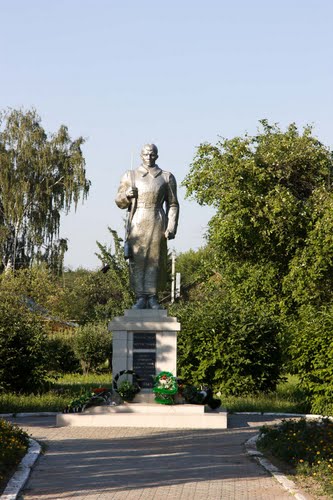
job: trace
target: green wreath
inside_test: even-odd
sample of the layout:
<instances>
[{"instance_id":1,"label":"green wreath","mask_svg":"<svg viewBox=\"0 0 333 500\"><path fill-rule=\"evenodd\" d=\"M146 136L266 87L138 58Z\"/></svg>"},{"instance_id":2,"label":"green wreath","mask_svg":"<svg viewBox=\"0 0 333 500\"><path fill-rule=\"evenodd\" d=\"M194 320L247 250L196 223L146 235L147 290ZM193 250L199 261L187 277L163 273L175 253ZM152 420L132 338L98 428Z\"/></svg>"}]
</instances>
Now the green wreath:
<instances>
[{"instance_id":1,"label":"green wreath","mask_svg":"<svg viewBox=\"0 0 333 500\"><path fill-rule=\"evenodd\" d=\"M156 402L162 404L173 404L174 402L173 396L178 392L178 386L176 378L170 372L162 371L159 375L155 377L154 382L153 392L156 394L155 399Z\"/></svg>"}]
</instances>

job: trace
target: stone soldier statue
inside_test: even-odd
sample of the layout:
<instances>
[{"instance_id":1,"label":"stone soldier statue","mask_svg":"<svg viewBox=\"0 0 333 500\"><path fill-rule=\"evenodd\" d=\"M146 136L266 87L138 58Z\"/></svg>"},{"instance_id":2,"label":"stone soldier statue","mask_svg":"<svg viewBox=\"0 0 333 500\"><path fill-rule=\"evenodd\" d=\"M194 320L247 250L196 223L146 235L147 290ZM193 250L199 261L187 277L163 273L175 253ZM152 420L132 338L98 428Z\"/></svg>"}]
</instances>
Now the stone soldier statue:
<instances>
[{"instance_id":1,"label":"stone soldier statue","mask_svg":"<svg viewBox=\"0 0 333 500\"><path fill-rule=\"evenodd\" d=\"M167 239L173 239L176 235L179 211L179 206L177 198L177 187L175 177L169 172L160 169L155 163L158 156L157 147L153 144L147 144L142 148L141 155L142 163L136 170L127 171L122 178L116 198L117 207L129 210L125 248L125 253L129 259L131 280L131 284L136 296L136 302L132 308L136 309L161 309L157 297L157 292L165 287L167 256Z\"/></svg>"}]
</instances>

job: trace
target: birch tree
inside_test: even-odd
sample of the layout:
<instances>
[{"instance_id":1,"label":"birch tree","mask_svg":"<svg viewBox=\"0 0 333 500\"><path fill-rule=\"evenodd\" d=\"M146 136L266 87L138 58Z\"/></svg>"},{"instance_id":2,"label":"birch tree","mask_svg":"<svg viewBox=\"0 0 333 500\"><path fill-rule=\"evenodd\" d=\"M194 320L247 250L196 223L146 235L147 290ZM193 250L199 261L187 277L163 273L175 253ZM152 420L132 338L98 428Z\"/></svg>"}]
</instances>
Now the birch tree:
<instances>
[{"instance_id":1,"label":"birch tree","mask_svg":"<svg viewBox=\"0 0 333 500\"><path fill-rule=\"evenodd\" d=\"M76 209L79 200L87 197L90 185L86 177L85 162L81 148L84 142L82 136L72 141L66 126L62 125L56 133L48 135L41 124L41 119L35 110L8 110L0 113L0 251L2 268L10 267L17 268L28 267L35 262L46 261L49 265L57 270L61 269L64 253L67 248L67 241L59 238L61 212L68 213L72 206Z\"/></svg>"}]
</instances>

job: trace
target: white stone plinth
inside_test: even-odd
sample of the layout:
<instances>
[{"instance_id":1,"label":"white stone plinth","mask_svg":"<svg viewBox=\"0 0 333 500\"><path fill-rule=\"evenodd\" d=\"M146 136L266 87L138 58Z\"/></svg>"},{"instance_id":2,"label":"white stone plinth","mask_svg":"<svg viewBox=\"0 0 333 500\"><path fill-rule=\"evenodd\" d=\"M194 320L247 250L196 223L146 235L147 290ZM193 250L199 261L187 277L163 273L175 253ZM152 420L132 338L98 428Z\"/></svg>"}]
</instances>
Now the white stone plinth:
<instances>
[{"instance_id":1,"label":"white stone plinth","mask_svg":"<svg viewBox=\"0 0 333 500\"><path fill-rule=\"evenodd\" d=\"M223 429L227 428L227 413L225 409L220 409L212 411L202 405L179 405L137 404L133 403L116 406L103 406L90 408L83 413L77 414L61 414L57 415L57 426L85 426L108 427L128 427L151 428L214 429Z\"/></svg>"},{"instance_id":2,"label":"white stone plinth","mask_svg":"<svg viewBox=\"0 0 333 500\"><path fill-rule=\"evenodd\" d=\"M180 324L175 317L169 317L166 310L132 310L125 310L124 316L115 318L109 324L109 330L113 332L113 353L112 357L113 377L123 370L133 370L133 334L138 333L154 333L156 336L156 352L155 375L163 371L170 371L175 377L177 373L177 333L181 328ZM153 350L147 349L146 352L150 352ZM144 350L139 351L144 353Z\"/></svg>"}]
</instances>

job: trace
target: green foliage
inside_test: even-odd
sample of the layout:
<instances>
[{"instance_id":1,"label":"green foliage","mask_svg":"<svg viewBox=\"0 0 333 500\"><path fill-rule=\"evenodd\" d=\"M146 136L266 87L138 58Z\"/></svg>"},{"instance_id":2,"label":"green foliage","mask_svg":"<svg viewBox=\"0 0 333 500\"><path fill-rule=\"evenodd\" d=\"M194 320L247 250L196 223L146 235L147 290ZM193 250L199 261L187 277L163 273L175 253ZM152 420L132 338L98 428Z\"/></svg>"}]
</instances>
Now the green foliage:
<instances>
[{"instance_id":1,"label":"green foliage","mask_svg":"<svg viewBox=\"0 0 333 500\"><path fill-rule=\"evenodd\" d=\"M49 138L41 125L41 120L35 111L9 110L0 114L0 253L3 266L11 265L15 269L21 267L27 267L33 262L46 261L51 268L59 272L62 268L63 255L67 248L66 240L55 240L59 233L60 215L62 210L69 211L72 205L76 207L81 196L86 197L88 193L90 184L85 175L85 163L81 149L84 142L82 136L72 142L66 126L62 125L58 131Z\"/></svg>"},{"instance_id":2,"label":"green foliage","mask_svg":"<svg viewBox=\"0 0 333 500\"><path fill-rule=\"evenodd\" d=\"M35 311L37 315L47 317L58 312L58 304L62 293L57 279L45 266L34 266L30 269L23 269L13 272L12 271L0 274L0 293L9 297L17 297L22 303L24 302L29 309Z\"/></svg>"},{"instance_id":3,"label":"green foliage","mask_svg":"<svg viewBox=\"0 0 333 500\"><path fill-rule=\"evenodd\" d=\"M114 311L113 315L122 314L124 309L128 308L133 299L133 295L130 288L129 267L127 262L124 257L123 240L118 235L116 231L108 227L112 240L109 246L97 242L100 253L95 253L103 265L104 276L106 276L106 281L113 286L113 290L117 292L113 294L112 301L112 305L110 302L110 309Z\"/></svg>"},{"instance_id":4,"label":"green foliage","mask_svg":"<svg viewBox=\"0 0 333 500\"><path fill-rule=\"evenodd\" d=\"M265 121L261 121L263 131L254 137L247 136L221 141L215 146L203 144L199 147L190 171L184 182L188 193L200 203L214 206L218 211L210 222L209 238L221 255L238 259L251 260L255 262L268 261L276 261L283 270L295 252L303 243L312 220L314 202L313 193L318 189L330 190L330 177L333 163L330 151L311 135L311 128L307 127L300 136L295 124L291 124L285 133L275 125L271 126Z\"/></svg>"},{"instance_id":5,"label":"green foliage","mask_svg":"<svg viewBox=\"0 0 333 500\"><path fill-rule=\"evenodd\" d=\"M8 475L12 470L12 468L18 464L25 454L29 445L29 438L28 434L16 426L0 418L0 493L5 483Z\"/></svg>"},{"instance_id":6,"label":"green foliage","mask_svg":"<svg viewBox=\"0 0 333 500\"><path fill-rule=\"evenodd\" d=\"M332 217L333 209L333 194L324 189L318 189L313 193L312 200L313 198L312 219L304 245L298 248L289 266L289 274L285 277L284 284L284 291L286 296L290 296L290 302L298 307L304 304L310 304L320 307L325 304L333 303L333 221Z\"/></svg>"},{"instance_id":7,"label":"green foliage","mask_svg":"<svg viewBox=\"0 0 333 500\"><path fill-rule=\"evenodd\" d=\"M35 313L30 312L23 302L21 297L13 296L5 293L0 288L0 390L19 392L35 391L42 388L48 380L47 367L48 369L47 339L44 326L42 322Z\"/></svg>"},{"instance_id":8,"label":"green foliage","mask_svg":"<svg viewBox=\"0 0 333 500\"><path fill-rule=\"evenodd\" d=\"M103 323L88 323L79 327L76 335L74 347L76 355L80 360L83 371L85 374L92 371L96 371L101 364L111 357L112 349L112 337L105 324Z\"/></svg>"},{"instance_id":9,"label":"green foliage","mask_svg":"<svg viewBox=\"0 0 333 500\"><path fill-rule=\"evenodd\" d=\"M111 373L96 373L84 375L80 373L64 374L59 376L56 381L50 385L49 390L42 393L30 394L0 393L0 413L6 413L10 412L17 413L21 412L56 411L62 411L64 407L70 404L71 400L87 392L91 393L91 389L100 387L102 383L103 387L109 387L111 391Z\"/></svg>"},{"instance_id":10,"label":"green foliage","mask_svg":"<svg viewBox=\"0 0 333 500\"><path fill-rule=\"evenodd\" d=\"M65 271L63 278L63 293L61 296L59 306L62 316L80 323L94 322L109 320L115 316L123 314L123 311L131 305L132 298L129 285L129 279L128 266L123 256L123 251L121 245L121 241L116 232L109 228L112 238L112 244L108 247L97 242L100 251L97 255L103 264L103 271L90 271L80 268L75 271Z\"/></svg>"},{"instance_id":11,"label":"green foliage","mask_svg":"<svg viewBox=\"0 0 333 500\"><path fill-rule=\"evenodd\" d=\"M333 490L332 486L333 482L333 423L328 419L308 421L302 419L298 421L293 420L289 421L284 421L276 427L263 427L261 430L262 434L257 443L258 448L263 451L268 451L278 458L286 463L295 467L297 475L309 475L321 482L326 492L332 494Z\"/></svg>"},{"instance_id":12,"label":"green foliage","mask_svg":"<svg viewBox=\"0 0 333 500\"><path fill-rule=\"evenodd\" d=\"M216 255L212 248L208 245L202 248L201 248L196 251L192 250L177 255L176 262L176 272L181 273L181 295L184 300L192 299L192 292L196 294L196 285L206 280L216 273L220 265L216 261Z\"/></svg>"},{"instance_id":13,"label":"green foliage","mask_svg":"<svg viewBox=\"0 0 333 500\"><path fill-rule=\"evenodd\" d=\"M65 408L67 413L68 412L73 412L78 411L76 412L82 411L83 408L88 404L91 399L92 396L91 391L86 391L83 393L71 400Z\"/></svg>"},{"instance_id":14,"label":"green foliage","mask_svg":"<svg viewBox=\"0 0 333 500\"><path fill-rule=\"evenodd\" d=\"M80 370L80 361L75 354L74 346L75 342L75 331L67 330L63 330L48 335L47 348L49 359L48 366L48 370L57 374L68 373L73 373Z\"/></svg>"},{"instance_id":15,"label":"green foliage","mask_svg":"<svg viewBox=\"0 0 333 500\"><path fill-rule=\"evenodd\" d=\"M333 459L333 423L328 419L307 421L305 419L284 421L274 428L268 427L261 428L262 436L258 442L259 449L264 450L269 450L277 457L291 464L296 465L300 460L307 462L311 465L317 462L320 454L320 459Z\"/></svg>"},{"instance_id":16,"label":"green foliage","mask_svg":"<svg viewBox=\"0 0 333 500\"><path fill-rule=\"evenodd\" d=\"M59 305L61 316L84 325L87 322L105 321L117 315L121 315L126 307L130 303L129 298L130 294L123 284L119 285L118 281L114 279L113 273L106 272L105 274L100 271L91 271L83 269L65 272L64 277L64 288Z\"/></svg>"},{"instance_id":17,"label":"green foliage","mask_svg":"<svg viewBox=\"0 0 333 500\"><path fill-rule=\"evenodd\" d=\"M312 411L332 412L331 402L333 354L330 343L333 279L333 231L332 218L333 200L332 181L333 157L331 151L313 136L311 127L306 127L301 133L293 123L284 131L263 119L258 135L222 140L215 145L203 144L199 147L189 173L184 182L188 194L202 204L207 204L216 208L216 213L209 223L208 244L215 254L215 268L224 281L224 293L229 296L232 304L229 315L222 319L223 331L229 331L229 340L239 361L238 366L243 366L244 359L252 365L251 340L248 345L248 354L242 341L251 329L250 324L257 325L262 339L272 335L272 342L279 353L274 360L279 363L289 364L289 368L300 375L304 387L312 401ZM216 303L216 317L212 323L208 313L196 311L194 317L212 330L221 331L214 324L221 315L219 308L226 310L224 295L220 304ZM223 352L228 352L222 338L215 336L215 343L223 342ZM259 351L257 360L265 364L265 355L261 356ZM267 366L272 369L274 357L273 353ZM265 342L261 341L260 345L265 352ZM211 350L218 353L218 344ZM203 294L199 287L195 292ZM191 361L194 353L188 353ZM253 364L255 371L261 368ZM193 324L193 331L199 331ZM196 303L198 310L202 304ZM243 308L239 314L237 307Z\"/></svg>"},{"instance_id":18,"label":"green foliage","mask_svg":"<svg viewBox=\"0 0 333 500\"><path fill-rule=\"evenodd\" d=\"M311 404L311 412L326 415L333 415L333 340L332 336L333 326L333 303L328 306L324 306L319 309L310 305L300 307L300 315L295 319L291 326L293 334L290 351L293 364L297 367L297 372L299 376L303 387L307 390Z\"/></svg>"},{"instance_id":19,"label":"green foliage","mask_svg":"<svg viewBox=\"0 0 333 500\"><path fill-rule=\"evenodd\" d=\"M123 380L117 389L117 391L121 398L125 401L132 401L137 393L138 393L138 389L137 385L133 384L127 380Z\"/></svg>"},{"instance_id":20,"label":"green foliage","mask_svg":"<svg viewBox=\"0 0 333 500\"><path fill-rule=\"evenodd\" d=\"M80 396L77 396L72 400L69 403L64 409L64 413L79 412L84 411L84 409L93 406L99 406L104 405L109 403L112 396L112 392L106 388L99 388L81 393Z\"/></svg>"},{"instance_id":21,"label":"green foliage","mask_svg":"<svg viewBox=\"0 0 333 500\"><path fill-rule=\"evenodd\" d=\"M279 320L264 302L256 309L251 303L244 300L224 282L214 282L200 288L198 300L185 304L177 304L172 311L182 323L182 329L178 338L178 355L179 373L182 378L195 384L206 384L213 387L215 392L219 390L225 394L246 394L274 390L280 378L281 364L280 328Z\"/></svg>"}]
</instances>

